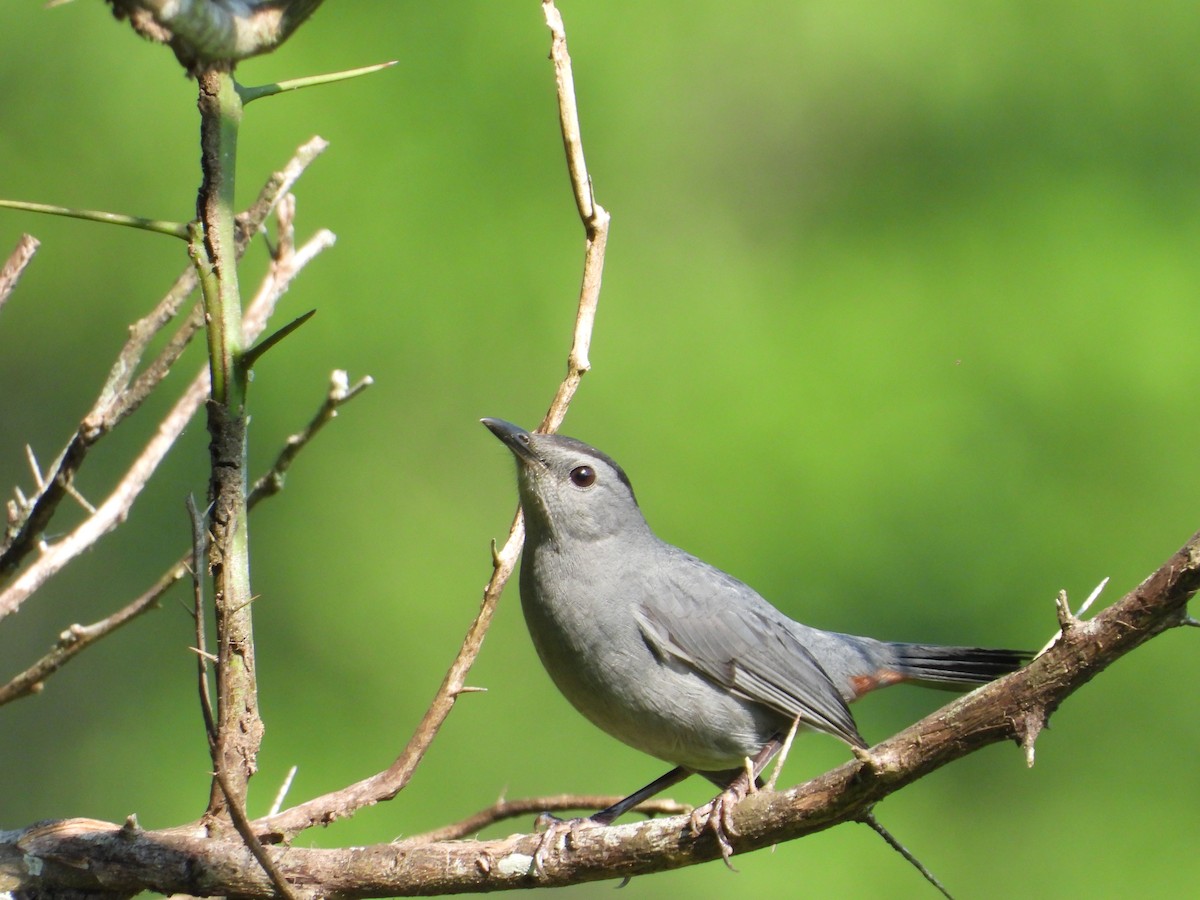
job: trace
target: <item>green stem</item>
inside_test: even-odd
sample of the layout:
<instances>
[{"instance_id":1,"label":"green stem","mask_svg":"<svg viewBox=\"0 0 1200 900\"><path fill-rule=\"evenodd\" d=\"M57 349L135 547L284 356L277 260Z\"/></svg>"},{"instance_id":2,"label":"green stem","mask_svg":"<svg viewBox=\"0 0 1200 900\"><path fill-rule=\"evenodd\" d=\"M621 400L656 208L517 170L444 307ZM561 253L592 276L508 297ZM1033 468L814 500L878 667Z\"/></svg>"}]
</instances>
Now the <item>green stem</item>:
<instances>
[{"instance_id":1,"label":"green stem","mask_svg":"<svg viewBox=\"0 0 1200 900\"><path fill-rule=\"evenodd\" d=\"M232 74L223 71L209 70L199 76L203 181L198 201L198 216L205 260L213 278L204 294L206 312L209 317L209 351L212 374L212 399L233 409L244 404L245 378L240 365L243 349L241 305L234 248L234 233L237 137L242 117L243 104Z\"/></svg>"},{"instance_id":2,"label":"green stem","mask_svg":"<svg viewBox=\"0 0 1200 900\"><path fill-rule=\"evenodd\" d=\"M234 196L238 131L242 115L242 100L230 72L214 67L198 74L203 179L198 200L198 223L192 234L191 252L198 269L206 316L211 382L208 422L210 437L212 514L209 564L213 579L217 656L216 740L212 749L216 775L210 790L209 823L229 820L228 805L244 806L247 783L254 771L263 728L258 712L252 627L246 498L246 402L247 368L236 260Z\"/></svg>"}]
</instances>

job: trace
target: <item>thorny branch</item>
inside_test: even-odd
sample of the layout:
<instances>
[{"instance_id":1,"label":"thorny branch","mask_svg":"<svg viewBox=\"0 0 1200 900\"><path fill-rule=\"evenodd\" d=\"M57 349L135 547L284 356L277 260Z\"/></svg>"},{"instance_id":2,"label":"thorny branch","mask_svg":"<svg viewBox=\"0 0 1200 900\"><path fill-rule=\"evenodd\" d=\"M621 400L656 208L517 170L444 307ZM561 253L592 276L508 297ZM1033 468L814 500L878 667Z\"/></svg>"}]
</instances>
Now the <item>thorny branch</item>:
<instances>
[{"instance_id":1,"label":"thorny branch","mask_svg":"<svg viewBox=\"0 0 1200 900\"><path fill-rule=\"evenodd\" d=\"M15 572L27 555L37 547L37 541L68 491L92 446L138 408L163 379L204 320L197 306L156 358L137 376L137 368L150 341L172 320L195 289L198 281L194 268L189 266L151 313L135 323L97 399L51 467L36 495L20 506L10 503L10 521L0 553L0 580ZM236 251L239 257L308 165L328 146L319 136L306 142L283 168L271 176L254 204L238 220ZM21 576L27 586L21 593L0 592L0 618L15 610L27 597L71 559L60 554L52 559L40 558Z\"/></svg>"},{"instance_id":2,"label":"thorny branch","mask_svg":"<svg viewBox=\"0 0 1200 900\"><path fill-rule=\"evenodd\" d=\"M72 625L61 634L55 646L40 659L0 688L0 705L41 691L47 678L89 646L147 611L157 608L162 597L173 585L190 573L202 572L203 553L198 564L194 551L183 555L147 590L115 613L90 625ZM332 373L330 387L319 409L305 428L288 438L270 469L257 480L247 499L248 508L252 510L261 501L278 493L283 488L285 474L300 452L337 414L338 409L372 384L369 375L350 386L346 373L339 370ZM207 689L202 684L201 692L209 713L206 717L207 730L211 733L211 700ZM196 650L201 664L209 657L204 648L203 641L198 639ZM198 636L203 637L203 624L197 617ZM298 264L293 267L298 272L303 266ZM302 255L309 248L301 248Z\"/></svg>"},{"instance_id":3,"label":"thorny branch","mask_svg":"<svg viewBox=\"0 0 1200 900\"><path fill-rule=\"evenodd\" d=\"M22 602L69 562L122 522L148 480L208 394L208 372L204 371L196 376L161 423L158 430L121 481L105 501L97 507L97 511L69 534L51 546L0 595L0 618L16 610ZM250 336L260 334L276 303L294 276L294 270L286 279L278 277L265 286L247 310L245 329ZM296 254L298 259L312 256L333 243L330 232L322 231L310 239L303 253Z\"/></svg>"},{"instance_id":4,"label":"thorny branch","mask_svg":"<svg viewBox=\"0 0 1200 900\"><path fill-rule=\"evenodd\" d=\"M873 804L927 774L986 745L1005 740L1023 741L1040 728L1067 697L1125 654L1166 630L1190 623L1185 607L1200 585L1200 536L1199 532L1139 586L1091 620L1076 620L1050 649L1024 669L962 697L870 750L871 761L854 759L809 782L781 792L760 791L747 797L733 811L738 852L750 851L862 818ZM565 852L550 854L540 878L529 871L541 834L523 834L487 841L431 841L421 838L360 848L322 850L294 847L274 852L282 876L316 894L369 897L442 894L553 886L651 873L718 858L721 850L709 833L691 837L686 814L624 825L579 829ZM41 824L0 838L0 891L51 885L109 891L149 889L165 893L209 893L268 898L276 890L239 841L210 841L188 828L132 834L116 825L87 819ZM30 857L43 868L39 878L27 874ZM86 870L73 863L80 857L89 860Z\"/></svg>"}]
</instances>

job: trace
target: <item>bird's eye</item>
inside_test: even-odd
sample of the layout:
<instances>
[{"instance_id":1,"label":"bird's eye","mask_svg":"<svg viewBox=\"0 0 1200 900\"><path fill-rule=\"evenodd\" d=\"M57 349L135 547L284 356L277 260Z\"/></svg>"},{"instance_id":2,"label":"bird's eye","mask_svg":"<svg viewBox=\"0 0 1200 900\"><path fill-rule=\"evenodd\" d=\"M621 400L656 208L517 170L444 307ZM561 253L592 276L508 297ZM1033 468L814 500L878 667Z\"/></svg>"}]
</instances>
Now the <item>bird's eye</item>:
<instances>
[{"instance_id":1,"label":"bird's eye","mask_svg":"<svg viewBox=\"0 0 1200 900\"><path fill-rule=\"evenodd\" d=\"M580 465L571 470L569 477L573 484L581 488L586 488L592 486L596 480L596 472L592 467L585 465Z\"/></svg>"}]
</instances>

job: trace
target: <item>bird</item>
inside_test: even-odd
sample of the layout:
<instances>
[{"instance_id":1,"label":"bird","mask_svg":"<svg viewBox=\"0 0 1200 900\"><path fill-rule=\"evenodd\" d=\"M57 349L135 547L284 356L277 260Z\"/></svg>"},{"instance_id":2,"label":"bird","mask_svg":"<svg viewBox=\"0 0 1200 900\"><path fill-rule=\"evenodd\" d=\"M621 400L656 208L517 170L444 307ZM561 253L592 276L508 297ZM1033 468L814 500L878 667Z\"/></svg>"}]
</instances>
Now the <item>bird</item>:
<instances>
[{"instance_id":1,"label":"bird","mask_svg":"<svg viewBox=\"0 0 1200 900\"><path fill-rule=\"evenodd\" d=\"M525 524L520 577L521 607L534 648L557 690L588 720L623 743L675 766L667 774L583 821L605 826L642 801L696 773L723 789L711 803L692 813L692 833L712 830L727 864L732 853L730 811L759 781L758 777L795 727L832 735L866 760L867 747L848 705L873 690L906 681L958 690L977 686L1020 668L1029 658L1023 651L895 642L822 630L792 620L743 582L658 537L643 516L628 475L611 456L573 437L528 431L502 419L485 418L480 421L510 450L516 461L518 491Z\"/></svg>"}]
</instances>

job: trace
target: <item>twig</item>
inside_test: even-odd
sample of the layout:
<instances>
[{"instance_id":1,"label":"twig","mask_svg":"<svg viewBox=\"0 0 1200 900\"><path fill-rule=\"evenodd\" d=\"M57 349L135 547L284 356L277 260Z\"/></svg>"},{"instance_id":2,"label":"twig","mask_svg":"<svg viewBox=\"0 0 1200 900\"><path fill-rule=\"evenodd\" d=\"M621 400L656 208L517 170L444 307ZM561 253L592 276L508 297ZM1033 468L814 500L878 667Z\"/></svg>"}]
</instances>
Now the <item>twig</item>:
<instances>
[{"instance_id":1,"label":"twig","mask_svg":"<svg viewBox=\"0 0 1200 900\"><path fill-rule=\"evenodd\" d=\"M493 573L486 587L480 608L430 705L402 753L388 769L346 787L315 798L255 823L260 829L288 838L315 824L350 816L362 807L392 798L405 787L466 685L466 677L479 652L495 612L501 592L514 568L524 539L523 519L518 509L503 547L493 551ZM552 38L552 52L557 84L559 117L574 195L588 237L567 373L557 391L540 428L552 431L559 426L584 373L589 369L588 354L601 282L609 215L593 200L591 180L584 164L570 64L561 17L551 1L542 3Z\"/></svg>"},{"instance_id":2,"label":"twig","mask_svg":"<svg viewBox=\"0 0 1200 900\"><path fill-rule=\"evenodd\" d=\"M122 349L98 397L44 479L45 483L34 498L17 501L20 508L10 523L0 555L0 579L16 571L24 558L33 550L93 445L142 404L167 374L204 319L198 306L152 363L134 380L136 369L149 342L173 318L196 287L198 278L193 267L186 269L152 312L130 327L130 338ZM303 144L284 167L270 177L253 205L238 218L237 251L239 257L310 163L328 146L319 136ZM0 618L4 614L0 603Z\"/></svg>"},{"instance_id":3,"label":"twig","mask_svg":"<svg viewBox=\"0 0 1200 900\"><path fill-rule=\"evenodd\" d=\"M190 569L193 585L193 614L196 642L197 671L198 690L207 741L214 765L218 764L215 753L216 741L215 721L208 678L209 655L207 648L203 593L208 551L208 533L205 522L208 510L201 512L195 503L194 496L189 493L186 503L191 528L192 542Z\"/></svg>"},{"instance_id":4,"label":"twig","mask_svg":"<svg viewBox=\"0 0 1200 900\"><path fill-rule=\"evenodd\" d=\"M584 373L590 369L590 345L601 286L610 215L602 206L595 202L593 184L585 163L570 59L563 20L552 0L543 0L543 12L552 36L551 57L555 72L560 122L570 179L578 211L586 232L585 260L572 346L568 358L568 371L538 430L554 433L560 426Z\"/></svg>"},{"instance_id":5,"label":"twig","mask_svg":"<svg viewBox=\"0 0 1200 900\"><path fill-rule=\"evenodd\" d=\"M143 594L112 615L90 625L73 625L62 633L56 646L42 658L0 688L0 705L41 691L44 681L84 649L140 615L159 606L159 601L169 588L190 573L203 571L203 560L197 568L193 549L179 559ZM295 435L289 438L271 471L259 479L247 502L248 508L253 509L262 500L279 492L283 485L282 474L320 428L310 425L299 442ZM339 407L359 393L370 383L369 377L363 379L337 401ZM212 656L205 650L203 633L198 631L196 653L202 659L212 661ZM330 401L328 396L313 421L324 418L322 425L334 416L325 414ZM271 484L271 489L257 490L263 484ZM202 688L202 695L208 696L207 688ZM334 381L345 373L335 373ZM281 468L282 459L288 460Z\"/></svg>"},{"instance_id":6,"label":"twig","mask_svg":"<svg viewBox=\"0 0 1200 900\"><path fill-rule=\"evenodd\" d=\"M22 274L32 259L40 245L38 240L29 234L23 234L0 270L0 309L2 309L18 283Z\"/></svg>"},{"instance_id":7,"label":"twig","mask_svg":"<svg viewBox=\"0 0 1200 900\"><path fill-rule=\"evenodd\" d=\"M154 585L133 601L111 615L90 625L73 625L61 634L55 647L42 658L0 688L0 705L41 691L45 680L79 653L98 640L147 611L157 607L161 597L169 588L186 575L188 570L184 560L180 560L160 578Z\"/></svg>"},{"instance_id":8,"label":"twig","mask_svg":"<svg viewBox=\"0 0 1200 900\"><path fill-rule=\"evenodd\" d=\"M98 506L96 514L87 519L68 535L50 547L4 591L0 593L0 619L17 610L29 596L73 559L122 522L148 479L208 395L208 372L203 370L193 380L161 423L154 436L107 499ZM332 244L332 236L323 230L307 242L286 265L274 268L246 313L245 332L252 337L261 334L275 304L303 265L319 252Z\"/></svg>"},{"instance_id":9,"label":"twig","mask_svg":"<svg viewBox=\"0 0 1200 900\"><path fill-rule=\"evenodd\" d=\"M269 878L276 889L287 900L297 900L299 895L281 872L260 840L255 834L244 808L243 794L237 792L224 771L219 768L214 771L215 780L224 794L226 808L237 832Z\"/></svg>"},{"instance_id":10,"label":"twig","mask_svg":"<svg viewBox=\"0 0 1200 900\"><path fill-rule=\"evenodd\" d=\"M18 610L24 601L73 559L92 546L102 536L115 528L125 519L138 495L207 395L207 373L193 380L160 424L155 434L105 501L98 506L96 513L85 520L71 532L51 546L5 590L0 595L0 620Z\"/></svg>"},{"instance_id":11,"label":"twig","mask_svg":"<svg viewBox=\"0 0 1200 900\"><path fill-rule=\"evenodd\" d=\"M615 795L577 795L566 794L543 797L536 797L511 800L504 799L460 821L420 834L405 838L405 842L430 842L462 839L476 833L486 827L501 821L546 812L559 812L604 809L618 802L622 797ZM691 806L667 799L651 799L630 810L651 817L662 815L678 815L690 812Z\"/></svg>"},{"instance_id":12,"label":"twig","mask_svg":"<svg viewBox=\"0 0 1200 900\"><path fill-rule=\"evenodd\" d=\"M184 223L150 219L123 214L23 201L0 199L0 208L5 208L123 226L183 239L187 238L187 227Z\"/></svg>"},{"instance_id":13,"label":"twig","mask_svg":"<svg viewBox=\"0 0 1200 900\"><path fill-rule=\"evenodd\" d=\"M938 878L904 845L881 824L874 815L873 808L868 808L858 820L869 827L919 872L925 880L949 900L953 900L952 896Z\"/></svg>"},{"instance_id":14,"label":"twig","mask_svg":"<svg viewBox=\"0 0 1200 900\"><path fill-rule=\"evenodd\" d=\"M336 369L332 374L325 400L312 419L305 428L289 437L270 470L258 479L250 490L247 502L250 508L262 499L277 493L283 488L286 474L296 456L321 429L336 417L340 406L351 400L374 383L370 376L366 376L351 386L346 371Z\"/></svg>"}]
</instances>

